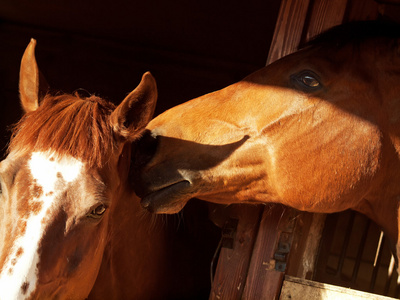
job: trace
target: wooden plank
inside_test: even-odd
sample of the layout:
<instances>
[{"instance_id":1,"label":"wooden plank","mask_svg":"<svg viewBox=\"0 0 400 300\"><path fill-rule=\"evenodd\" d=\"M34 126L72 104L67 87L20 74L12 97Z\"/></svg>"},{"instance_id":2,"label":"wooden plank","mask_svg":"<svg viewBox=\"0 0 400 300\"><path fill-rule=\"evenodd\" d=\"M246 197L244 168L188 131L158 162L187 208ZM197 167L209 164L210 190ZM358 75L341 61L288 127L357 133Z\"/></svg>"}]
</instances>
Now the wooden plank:
<instances>
[{"instance_id":1,"label":"wooden plank","mask_svg":"<svg viewBox=\"0 0 400 300\"><path fill-rule=\"evenodd\" d=\"M334 0L336 1L328 0L315 0L312 8L310 20L307 30L306 37L306 42L320 33L334 26L341 24L343 21L347 5L348 0Z\"/></svg>"},{"instance_id":2,"label":"wooden plank","mask_svg":"<svg viewBox=\"0 0 400 300\"><path fill-rule=\"evenodd\" d=\"M242 205L233 205L227 208L229 217L238 220L238 223L232 250L224 247L221 250L209 299L215 300L218 299L228 299L233 300L241 298L249 266L250 259L260 220L261 210L260 206Z\"/></svg>"},{"instance_id":3,"label":"wooden plank","mask_svg":"<svg viewBox=\"0 0 400 300\"><path fill-rule=\"evenodd\" d=\"M309 5L310 0L282 0L280 9L274 33L270 49L267 60L267 65L282 57L294 52L297 48L301 39Z\"/></svg>"},{"instance_id":4,"label":"wooden plank","mask_svg":"<svg viewBox=\"0 0 400 300\"><path fill-rule=\"evenodd\" d=\"M295 216L299 212L281 205L273 204L265 207L260 224L259 230L255 244L245 287L242 299L278 299L284 274L285 262L278 262L274 256L277 246L278 241L286 243L289 251L291 241L288 233L293 232ZM283 234L287 235L287 238L282 236ZM276 264L281 263L280 267Z\"/></svg>"},{"instance_id":5,"label":"wooden plank","mask_svg":"<svg viewBox=\"0 0 400 300\"><path fill-rule=\"evenodd\" d=\"M312 281L289 276L285 276L285 278L279 300L301 300L305 299L312 300L318 300L322 299L327 300L337 300L335 299L346 300L393 300L393 298L368 293L332 285Z\"/></svg>"},{"instance_id":6,"label":"wooden plank","mask_svg":"<svg viewBox=\"0 0 400 300\"><path fill-rule=\"evenodd\" d=\"M299 212L299 216L297 217L295 230L293 234L294 235L288 262L288 266L286 274L305 279L311 279L313 278L321 238L325 223L326 214L317 214L305 212Z\"/></svg>"},{"instance_id":7,"label":"wooden plank","mask_svg":"<svg viewBox=\"0 0 400 300\"><path fill-rule=\"evenodd\" d=\"M361 1L353 0L349 2L345 18L345 21L368 20L374 20L378 18L379 14L379 6L384 6L381 4L379 5L376 1L372 0L367 0Z\"/></svg>"}]
</instances>

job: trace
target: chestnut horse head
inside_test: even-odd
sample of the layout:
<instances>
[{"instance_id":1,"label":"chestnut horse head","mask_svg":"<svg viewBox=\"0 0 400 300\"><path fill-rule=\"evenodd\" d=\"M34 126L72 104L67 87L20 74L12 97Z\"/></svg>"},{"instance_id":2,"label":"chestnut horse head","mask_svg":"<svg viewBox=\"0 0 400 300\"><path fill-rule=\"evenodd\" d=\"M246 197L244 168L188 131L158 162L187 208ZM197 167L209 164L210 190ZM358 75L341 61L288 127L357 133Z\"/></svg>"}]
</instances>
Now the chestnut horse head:
<instances>
[{"instance_id":1,"label":"chestnut horse head","mask_svg":"<svg viewBox=\"0 0 400 300\"><path fill-rule=\"evenodd\" d=\"M361 22L337 27L320 36L302 49L271 64L235 84L172 108L151 121L148 126L148 131L139 142L138 149L142 149L136 154L137 166L140 170L136 189L145 207L157 213L177 213L191 197L223 204L250 202L267 203L281 203L297 209L312 212L329 213L352 209L365 213L382 227L393 241L397 240L398 209L400 197L400 29L398 25L375 22Z\"/></svg>"},{"instance_id":2,"label":"chestnut horse head","mask_svg":"<svg viewBox=\"0 0 400 300\"><path fill-rule=\"evenodd\" d=\"M94 285L102 262L104 249L109 239L109 225L112 212L126 189L130 158L130 142L139 135L152 116L157 96L155 81L148 72L144 75L139 86L116 107L112 104L94 96L85 99L71 95L46 96L41 100L39 73L34 54L36 41L32 39L22 58L20 76L20 98L25 114L15 127L7 158L0 163L0 299L86 299Z\"/></svg>"}]
</instances>

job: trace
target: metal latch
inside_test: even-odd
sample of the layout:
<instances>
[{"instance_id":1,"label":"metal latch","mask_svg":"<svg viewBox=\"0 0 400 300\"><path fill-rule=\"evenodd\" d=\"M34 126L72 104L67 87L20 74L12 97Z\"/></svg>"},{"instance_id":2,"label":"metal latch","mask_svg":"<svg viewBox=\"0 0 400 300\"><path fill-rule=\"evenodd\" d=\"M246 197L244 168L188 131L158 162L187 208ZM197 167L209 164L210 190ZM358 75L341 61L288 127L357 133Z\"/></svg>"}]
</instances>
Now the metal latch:
<instances>
[{"instance_id":1,"label":"metal latch","mask_svg":"<svg viewBox=\"0 0 400 300\"><path fill-rule=\"evenodd\" d=\"M236 232L239 220L233 218L229 218L225 223L222 229L222 237L221 241L222 243L222 247L230 249L233 249L234 245L235 235L236 237Z\"/></svg>"}]
</instances>

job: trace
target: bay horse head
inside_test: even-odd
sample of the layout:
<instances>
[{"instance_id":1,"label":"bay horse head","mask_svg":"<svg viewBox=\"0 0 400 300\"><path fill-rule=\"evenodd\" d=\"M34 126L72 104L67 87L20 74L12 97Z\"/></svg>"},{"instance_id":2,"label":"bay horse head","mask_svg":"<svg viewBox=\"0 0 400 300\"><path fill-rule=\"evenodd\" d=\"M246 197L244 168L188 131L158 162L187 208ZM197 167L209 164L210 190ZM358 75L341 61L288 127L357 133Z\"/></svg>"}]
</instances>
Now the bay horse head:
<instances>
[{"instance_id":1,"label":"bay horse head","mask_svg":"<svg viewBox=\"0 0 400 300\"><path fill-rule=\"evenodd\" d=\"M99 271L105 246L109 239L108 226L110 216L118 199L125 190L129 170L131 141L139 136L153 114L157 96L155 81L149 73L144 74L141 83L117 106L95 96L84 98L74 95L61 94L56 96L46 95L42 98L40 75L34 53L36 42L32 40L23 55L20 72L20 98L25 114L15 127L6 158L0 164L0 299L86 299L93 286Z\"/></svg>"},{"instance_id":2,"label":"bay horse head","mask_svg":"<svg viewBox=\"0 0 400 300\"><path fill-rule=\"evenodd\" d=\"M365 214L381 226L393 241L398 241L398 213L400 197L400 25L377 22L361 22L337 27L325 33L298 51L267 66L235 84L172 108L151 121L147 127L148 131L139 142L136 158L138 168L136 189L145 207L157 213L176 213L193 197L222 204L241 203L280 203L303 211L329 213L352 209Z\"/></svg>"}]
</instances>

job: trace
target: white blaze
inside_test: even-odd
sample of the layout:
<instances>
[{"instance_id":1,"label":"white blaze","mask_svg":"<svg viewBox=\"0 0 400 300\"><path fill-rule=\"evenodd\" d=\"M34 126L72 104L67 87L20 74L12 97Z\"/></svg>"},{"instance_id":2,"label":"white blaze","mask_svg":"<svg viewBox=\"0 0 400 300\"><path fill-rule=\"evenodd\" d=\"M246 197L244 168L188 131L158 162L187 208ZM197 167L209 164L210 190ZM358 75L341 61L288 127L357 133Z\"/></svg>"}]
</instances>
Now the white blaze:
<instances>
[{"instance_id":1,"label":"white blaze","mask_svg":"<svg viewBox=\"0 0 400 300\"><path fill-rule=\"evenodd\" d=\"M11 251L0 275L0 300L15 299L27 299L35 289L37 281L37 266L39 262L38 248L46 225L45 219L48 212L56 200L58 195L66 189L66 185L56 187L56 184L61 182L68 183L77 179L81 171L83 163L71 157L59 157L49 152L34 152L28 162L28 166L36 185L41 187L43 192L39 197L34 200L42 203L40 211L36 213L31 213L27 219L26 228L24 234L16 239ZM21 288L24 284L27 288L24 294Z\"/></svg>"}]
</instances>

